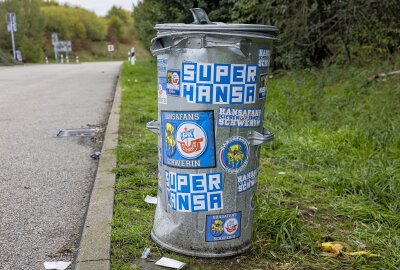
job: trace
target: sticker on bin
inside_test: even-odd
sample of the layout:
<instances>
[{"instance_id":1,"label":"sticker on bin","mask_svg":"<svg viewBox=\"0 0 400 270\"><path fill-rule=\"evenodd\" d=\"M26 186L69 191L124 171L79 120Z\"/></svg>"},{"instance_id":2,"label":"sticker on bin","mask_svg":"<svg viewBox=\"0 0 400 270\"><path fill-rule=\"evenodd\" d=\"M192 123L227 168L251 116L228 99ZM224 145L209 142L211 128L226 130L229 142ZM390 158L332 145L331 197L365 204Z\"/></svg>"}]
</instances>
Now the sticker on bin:
<instances>
[{"instance_id":1,"label":"sticker on bin","mask_svg":"<svg viewBox=\"0 0 400 270\"><path fill-rule=\"evenodd\" d=\"M264 73L260 74L260 80L259 93L258 95L259 99L263 99L266 98L267 92L267 81L268 77L267 73Z\"/></svg>"},{"instance_id":2,"label":"sticker on bin","mask_svg":"<svg viewBox=\"0 0 400 270\"><path fill-rule=\"evenodd\" d=\"M258 66L261 67L269 67L270 57L270 50L265 48L261 48L263 49L259 49Z\"/></svg>"},{"instance_id":3,"label":"sticker on bin","mask_svg":"<svg viewBox=\"0 0 400 270\"><path fill-rule=\"evenodd\" d=\"M161 114L163 151L163 163L169 166L179 168L208 168L216 166L215 155L214 130L214 120L213 111L162 111Z\"/></svg>"},{"instance_id":4,"label":"sticker on bin","mask_svg":"<svg viewBox=\"0 0 400 270\"><path fill-rule=\"evenodd\" d=\"M240 108L219 107L218 120L218 127L237 127L242 128L259 127L261 123L261 109Z\"/></svg>"},{"instance_id":5,"label":"sticker on bin","mask_svg":"<svg viewBox=\"0 0 400 270\"><path fill-rule=\"evenodd\" d=\"M238 191L238 193L240 193L248 190L252 188L253 188L256 183L258 175L258 170L257 168L253 170L237 176L238 186L237 185Z\"/></svg>"},{"instance_id":6,"label":"sticker on bin","mask_svg":"<svg viewBox=\"0 0 400 270\"><path fill-rule=\"evenodd\" d=\"M167 70L167 59L159 58L157 60L157 66L158 72L166 72Z\"/></svg>"},{"instance_id":7,"label":"sticker on bin","mask_svg":"<svg viewBox=\"0 0 400 270\"><path fill-rule=\"evenodd\" d=\"M236 174L244 170L247 165L250 152L250 145L248 141L244 138L239 136L234 136L227 139L222 145L219 151L219 160L221 168L227 172L231 174Z\"/></svg>"},{"instance_id":8,"label":"sticker on bin","mask_svg":"<svg viewBox=\"0 0 400 270\"><path fill-rule=\"evenodd\" d=\"M241 227L241 212L235 212L235 213L212 215L206 215L206 241L209 242L228 240L234 239L240 237Z\"/></svg>"},{"instance_id":9,"label":"sticker on bin","mask_svg":"<svg viewBox=\"0 0 400 270\"><path fill-rule=\"evenodd\" d=\"M165 77L158 77L158 103L161 104L167 104L167 97L166 90L167 78Z\"/></svg>"},{"instance_id":10,"label":"sticker on bin","mask_svg":"<svg viewBox=\"0 0 400 270\"><path fill-rule=\"evenodd\" d=\"M165 171L165 181L169 206L174 210L180 212L191 212L210 211L223 209L223 190L222 173L218 172L214 173L190 174L178 173L166 170Z\"/></svg>"},{"instance_id":11,"label":"sticker on bin","mask_svg":"<svg viewBox=\"0 0 400 270\"><path fill-rule=\"evenodd\" d=\"M166 86L167 91L167 95L176 96L180 96L180 71L174 70L168 70L167 73L167 88Z\"/></svg>"},{"instance_id":12,"label":"sticker on bin","mask_svg":"<svg viewBox=\"0 0 400 270\"><path fill-rule=\"evenodd\" d=\"M220 64L202 63L182 62L182 81L181 85L182 95L189 103L212 104L251 104L256 102L256 94L257 74L258 68L256 64Z\"/></svg>"}]
</instances>

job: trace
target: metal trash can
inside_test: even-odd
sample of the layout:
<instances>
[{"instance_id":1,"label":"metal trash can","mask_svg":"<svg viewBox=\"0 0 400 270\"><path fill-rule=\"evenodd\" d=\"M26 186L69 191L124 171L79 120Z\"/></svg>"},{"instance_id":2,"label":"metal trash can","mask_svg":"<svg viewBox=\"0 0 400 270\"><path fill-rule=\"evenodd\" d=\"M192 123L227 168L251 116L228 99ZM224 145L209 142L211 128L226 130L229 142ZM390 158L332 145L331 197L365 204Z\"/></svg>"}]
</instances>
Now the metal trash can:
<instances>
[{"instance_id":1,"label":"metal trash can","mask_svg":"<svg viewBox=\"0 0 400 270\"><path fill-rule=\"evenodd\" d=\"M273 140L273 134L263 128L263 117L267 91L267 82L270 54L272 43L278 33L277 28L272 26L216 23L209 21L207 14L201 9L191 9L194 17L194 24L158 24L154 27L158 32L156 37L152 40L151 53L157 56L158 80L158 121L147 122L147 128L158 135L159 162L158 167L158 201L151 238L162 247L175 252L198 257L222 257L235 255L243 252L249 248L252 240L254 207L253 200L257 186L260 144Z\"/></svg>"}]
</instances>

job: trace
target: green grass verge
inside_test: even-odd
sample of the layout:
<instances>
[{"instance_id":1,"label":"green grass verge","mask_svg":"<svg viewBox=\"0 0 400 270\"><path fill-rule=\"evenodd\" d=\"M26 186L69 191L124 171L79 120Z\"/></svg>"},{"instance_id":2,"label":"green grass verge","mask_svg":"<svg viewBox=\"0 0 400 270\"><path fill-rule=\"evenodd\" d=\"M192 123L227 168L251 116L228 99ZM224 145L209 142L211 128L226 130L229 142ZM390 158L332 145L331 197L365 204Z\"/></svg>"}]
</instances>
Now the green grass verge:
<instances>
[{"instance_id":1,"label":"green grass verge","mask_svg":"<svg viewBox=\"0 0 400 270\"><path fill-rule=\"evenodd\" d=\"M157 118L156 65L149 61L143 61L134 66L124 63L121 73L122 100L120 127L120 140L117 152L118 158L115 209L112 236L112 270L141 269L140 255L145 247L150 247L155 258L165 255L187 262L190 269L399 269L400 259L400 79L393 77L380 82L367 83L368 76L374 72L376 65L363 68L333 66L319 70L315 69L291 72L270 78L264 125L275 133L275 142L262 148L256 205L255 235L252 247L249 252L235 258L220 260L202 260L171 254L157 247L149 238L155 207L143 202L145 195L157 195L157 136L145 130L145 123ZM344 241L349 243L357 250L367 250L382 256L378 258L340 256L336 258L321 257L319 244L326 241ZM399 60L396 64L380 64L381 71L399 69Z\"/></svg>"}]
</instances>

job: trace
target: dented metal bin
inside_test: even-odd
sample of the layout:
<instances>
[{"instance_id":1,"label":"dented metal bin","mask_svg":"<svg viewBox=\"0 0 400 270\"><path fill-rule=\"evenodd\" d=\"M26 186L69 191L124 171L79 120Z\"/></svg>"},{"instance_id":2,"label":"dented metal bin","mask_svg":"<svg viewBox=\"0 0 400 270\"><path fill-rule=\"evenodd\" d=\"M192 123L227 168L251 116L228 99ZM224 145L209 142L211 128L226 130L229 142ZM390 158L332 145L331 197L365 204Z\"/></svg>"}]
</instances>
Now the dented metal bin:
<instances>
[{"instance_id":1,"label":"dented metal bin","mask_svg":"<svg viewBox=\"0 0 400 270\"><path fill-rule=\"evenodd\" d=\"M202 257L222 257L235 255L245 251L250 247L253 231L254 199L257 185L260 145L273 139L273 134L263 127L264 106L266 99L269 62L272 43L278 33L274 26L216 23L209 21L206 13L201 9L191 9L195 21L191 24L158 24L154 27L158 32L152 43L151 52L157 56L158 80L158 120L147 123L147 128L158 135L159 162L158 167L158 201L151 238L159 245L169 250L188 255Z\"/></svg>"}]
</instances>

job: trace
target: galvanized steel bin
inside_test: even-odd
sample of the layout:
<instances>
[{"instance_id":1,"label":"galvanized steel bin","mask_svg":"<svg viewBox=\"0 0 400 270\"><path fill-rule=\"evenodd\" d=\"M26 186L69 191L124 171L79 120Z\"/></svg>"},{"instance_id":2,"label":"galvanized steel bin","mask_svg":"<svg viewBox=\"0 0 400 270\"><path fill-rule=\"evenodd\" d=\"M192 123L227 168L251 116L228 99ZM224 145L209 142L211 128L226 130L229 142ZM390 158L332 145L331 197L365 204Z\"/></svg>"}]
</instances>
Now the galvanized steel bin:
<instances>
[{"instance_id":1,"label":"galvanized steel bin","mask_svg":"<svg viewBox=\"0 0 400 270\"><path fill-rule=\"evenodd\" d=\"M238 254L249 248L252 240L254 207L253 201L257 185L260 145L273 139L273 134L263 128L264 105L266 100L269 59L273 41L278 32L274 26L218 23L210 22L205 12L201 9L191 9L196 21L192 24L157 24L154 28L158 30L157 37L152 40L151 52L157 56L158 80L158 121L149 122L146 127L158 135L159 162L158 167L158 201L151 238L159 245L169 250L188 255L203 257L223 257Z\"/></svg>"}]
</instances>

